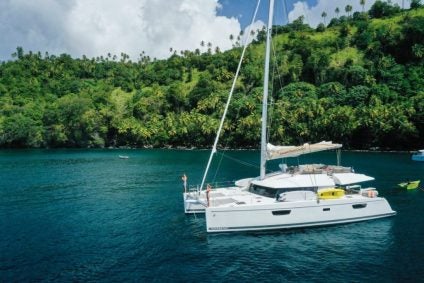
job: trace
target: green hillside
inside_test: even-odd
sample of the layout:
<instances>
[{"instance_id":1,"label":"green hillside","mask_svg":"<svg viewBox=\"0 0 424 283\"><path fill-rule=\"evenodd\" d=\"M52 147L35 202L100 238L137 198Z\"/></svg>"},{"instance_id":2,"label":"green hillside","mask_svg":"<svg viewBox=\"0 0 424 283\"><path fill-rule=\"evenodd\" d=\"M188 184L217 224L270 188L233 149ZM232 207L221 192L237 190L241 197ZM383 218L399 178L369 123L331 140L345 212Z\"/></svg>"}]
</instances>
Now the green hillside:
<instances>
[{"instance_id":1,"label":"green hillside","mask_svg":"<svg viewBox=\"0 0 424 283\"><path fill-rule=\"evenodd\" d=\"M0 147L62 147L147 146L162 147L166 146L209 147L213 141L238 62L241 51L240 47L224 52L211 48L202 54L200 50L176 52L167 60L156 60L142 54L137 61L130 61L127 55L74 59L65 53L59 56L24 51L18 46L14 60L0 63ZM296 144L326 140L343 143L347 148L364 149L375 147L386 149L413 149L424 146L424 8L402 10L385 2L377 1L368 13L357 13L331 20L328 26L321 25L315 30L304 24L301 18L284 27L274 27L272 66L272 101L270 109L270 142L277 144ZM248 47L221 141L221 147L255 147L259 145L264 43L264 32L260 31L255 42Z\"/></svg>"}]
</instances>

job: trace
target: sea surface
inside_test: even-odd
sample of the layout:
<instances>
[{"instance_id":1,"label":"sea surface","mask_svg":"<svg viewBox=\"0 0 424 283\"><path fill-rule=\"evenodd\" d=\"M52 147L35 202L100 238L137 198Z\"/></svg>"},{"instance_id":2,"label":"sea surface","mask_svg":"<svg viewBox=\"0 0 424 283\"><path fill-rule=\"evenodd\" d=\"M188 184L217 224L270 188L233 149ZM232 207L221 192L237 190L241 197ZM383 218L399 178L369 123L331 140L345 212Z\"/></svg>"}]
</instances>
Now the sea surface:
<instances>
[{"instance_id":1,"label":"sea surface","mask_svg":"<svg viewBox=\"0 0 424 283\"><path fill-rule=\"evenodd\" d=\"M200 215L185 215L183 211L181 175L185 173L190 184L200 183L210 151L192 150L0 150L0 282L223 282L424 282L424 190L405 191L395 186L401 181L420 179L424 182L424 162L413 162L409 153L342 152L341 165L353 166L356 172L368 174L377 178L370 185L377 187L381 196L385 196L398 215L385 219L327 227L281 231L217 234L206 234L204 217ZM234 180L258 175L258 151L226 151L224 157L218 155L209 176L208 181ZM300 163L336 163L335 152L323 152L289 161L289 165ZM270 170L277 170L278 162L269 165ZM129 159L120 159L118 155L127 155Z\"/></svg>"}]
</instances>

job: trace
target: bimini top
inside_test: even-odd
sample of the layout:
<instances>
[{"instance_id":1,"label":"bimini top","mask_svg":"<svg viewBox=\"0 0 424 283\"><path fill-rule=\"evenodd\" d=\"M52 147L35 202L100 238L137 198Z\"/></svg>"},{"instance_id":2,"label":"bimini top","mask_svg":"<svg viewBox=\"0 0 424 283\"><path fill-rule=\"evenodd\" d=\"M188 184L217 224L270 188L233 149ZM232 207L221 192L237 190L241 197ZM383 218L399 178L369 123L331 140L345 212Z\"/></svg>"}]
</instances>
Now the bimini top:
<instances>
[{"instance_id":1,"label":"bimini top","mask_svg":"<svg viewBox=\"0 0 424 283\"><path fill-rule=\"evenodd\" d=\"M374 178L363 174L351 173L333 173L333 178L336 184L339 185L347 185L359 183L367 181L371 181L375 179Z\"/></svg>"},{"instance_id":2,"label":"bimini top","mask_svg":"<svg viewBox=\"0 0 424 283\"><path fill-rule=\"evenodd\" d=\"M312 144L305 143L304 145L298 146L275 146L271 144L267 143L267 160L271 160L280 158L295 157L305 154L322 151L327 150L337 149L342 147L342 144L334 144L331 142L323 141L318 143Z\"/></svg>"},{"instance_id":3,"label":"bimini top","mask_svg":"<svg viewBox=\"0 0 424 283\"><path fill-rule=\"evenodd\" d=\"M326 174L300 174L296 175L286 174L280 174L268 177L262 180L253 180L251 183L258 186L275 189L294 188L309 188L334 187L335 184L332 178Z\"/></svg>"}]
</instances>

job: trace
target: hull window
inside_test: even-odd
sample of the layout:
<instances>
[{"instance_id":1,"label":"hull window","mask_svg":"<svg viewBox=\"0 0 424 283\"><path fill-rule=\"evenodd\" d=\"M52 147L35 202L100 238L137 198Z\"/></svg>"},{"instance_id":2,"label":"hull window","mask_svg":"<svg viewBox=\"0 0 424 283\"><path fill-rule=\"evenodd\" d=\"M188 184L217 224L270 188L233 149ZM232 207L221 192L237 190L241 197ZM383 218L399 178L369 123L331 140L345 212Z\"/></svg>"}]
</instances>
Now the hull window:
<instances>
[{"instance_id":1,"label":"hull window","mask_svg":"<svg viewBox=\"0 0 424 283\"><path fill-rule=\"evenodd\" d=\"M272 211L272 214L275 215L287 215L291 213L291 210L280 210L278 211Z\"/></svg>"},{"instance_id":2,"label":"hull window","mask_svg":"<svg viewBox=\"0 0 424 283\"><path fill-rule=\"evenodd\" d=\"M355 204L351 206L355 209L359 209L364 208L368 205L366 204Z\"/></svg>"},{"instance_id":3,"label":"hull window","mask_svg":"<svg viewBox=\"0 0 424 283\"><path fill-rule=\"evenodd\" d=\"M323 208L323 211L330 211L330 208Z\"/></svg>"}]
</instances>

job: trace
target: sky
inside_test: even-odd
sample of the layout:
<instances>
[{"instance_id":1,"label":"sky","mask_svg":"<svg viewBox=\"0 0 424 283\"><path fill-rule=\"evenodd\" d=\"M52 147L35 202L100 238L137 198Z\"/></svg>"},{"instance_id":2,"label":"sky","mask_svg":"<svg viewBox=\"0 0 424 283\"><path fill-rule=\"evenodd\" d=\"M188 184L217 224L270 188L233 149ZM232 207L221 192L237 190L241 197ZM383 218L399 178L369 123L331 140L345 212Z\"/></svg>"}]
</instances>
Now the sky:
<instances>
[{"instance_id":1,"label":"sky","mask_svg":"<svg viewBox=\"0 0 424 283\"><path fill-rule=\"evenodd\" d=\"M122 52L128 54L132 60L138 60L142 52L150 57L161 59L171 56L170 49L179 51L184 50L207 49L199 45L201 41L212 43L212 49L218 46L222 50L230 49L234 43L230 40L230 35L238 35L242 29L246 31L251 23L257 0L57 0L0 0L0 61L11 60L11 54L16 51L17 46L23 47L24 50L59 55L65 52L75 58L85 55L90 58L100 56L105 56L109 53L119 56ZM334 15L335 1L343 16L345 6L349 4L353 6L353 11L362 11L359 0L275 0L275 23L282 24L304 15L307 23L314 27L323 21L321 15L324 10L330 20ZM252 26L254 30L259 29L267 22L268 0L262 0L258 15ZM366 0L365 9L369 8L376 0ZM402 4L402 0L392 0L392 3ZM409 0L403 0L405 6L409 6Z\"/></svg>"}]
</instances>

